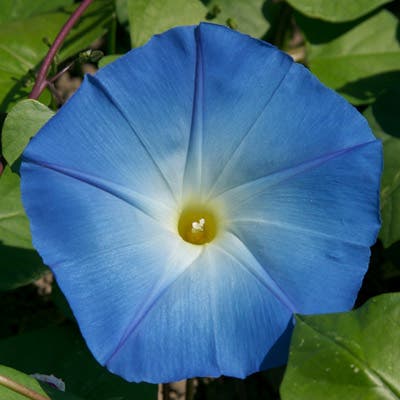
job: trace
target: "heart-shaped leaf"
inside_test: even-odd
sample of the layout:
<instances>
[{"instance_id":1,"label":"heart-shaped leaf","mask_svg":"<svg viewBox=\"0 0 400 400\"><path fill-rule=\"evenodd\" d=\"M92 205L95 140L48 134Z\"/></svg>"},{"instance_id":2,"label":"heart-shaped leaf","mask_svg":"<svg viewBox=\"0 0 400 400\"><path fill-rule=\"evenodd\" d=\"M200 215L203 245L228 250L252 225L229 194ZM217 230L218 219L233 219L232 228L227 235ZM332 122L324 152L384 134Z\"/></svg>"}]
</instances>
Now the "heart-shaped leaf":
<instances>
[{"instance_id":1,"label":"heart-shaped leaf","mask_svg":"<svg viewBox=\"0 0 400 400\"><path fill-rule=\"evenodd\" d=\"M400 293L381 295L370 300L359 309L346 313L311 316L297 316L297 322L293 334L288 366L281 388L282 400L341 400L345 399L382 400L395 400L400 398L400 332L399 328L400 312Z\"/></svg>"},{"instance_id":2,"label":"heart-shaped leaf","mask_svg":"<svg viewBox=\"0 0 400 400\"><path fill-rule=\"evenodd\" d=\"M132 47L137 47L142 45L148 41L154 34L160 33L173 27L179 25L191 25L196 24L205 19L207 10L199 0L127 0L128 14L130 27L130 31Z\"/></svg>"},{"instance_id":3,"label":"heart-shaped leaf","mask_svg":"<svg viewBox=\"0 0 400 400\"><path fill-rule=\"evenodd\" d=\"M341 93L354 104L370 103L380 95L400 82L400 45L398 38L399 20L387 10L383 10L373 16L355 24L324 24L318 21L298 16L296 19L304 32L308 42L308 58L310 67L323 83Z\"/></svg>"},{"instance_id":4,"label":"heart-shaped leaf","mask_svg":"<svg viewBox=\"0 0 400 400\"><path fill-rule=\"evenodd\" d=\"M370 12L380 6L391 1L392 0L355 0L357 1L341 0L328 1L324 0L287 0L293 7L309 17L321 19L333 22L337 22L350 21L360 17Z\"/></svg>"},{"instance_id":5,"label":"heart-shaped leaf","mask_svg":"<svg viewBox=\"0 0 400 400\"><path fill-rule=\"evenodd\" d=\"M44 124L46 122L54 115L54 112L41 103L35 100L26 99L16 104L10 111L5 120L2 132L2 143L3 155L9 165L13 165L21 155L29 141Z\"/></svg>"}]
</instances>

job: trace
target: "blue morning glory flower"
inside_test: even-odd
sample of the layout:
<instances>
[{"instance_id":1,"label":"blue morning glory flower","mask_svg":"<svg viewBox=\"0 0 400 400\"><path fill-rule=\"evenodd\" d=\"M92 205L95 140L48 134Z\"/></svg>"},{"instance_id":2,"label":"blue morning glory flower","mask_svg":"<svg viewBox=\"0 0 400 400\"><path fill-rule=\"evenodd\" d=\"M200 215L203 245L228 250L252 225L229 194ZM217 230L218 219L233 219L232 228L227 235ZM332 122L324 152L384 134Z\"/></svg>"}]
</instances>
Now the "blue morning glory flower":
<instances>
[{"instance_id":1,"label":"blue morning glory flower","mask_svg":"<svg viewBox=\"0 0 400 400\"><path fill-rule=\"evenodd\" d=\"M72 308L89 348L100 363L129 381L166 382L194 376L228 376L243 377L258 370L285 362L293 313L323 313L349 310L354 302L369 261L370 250L379 229L378 194L381 163L381 146L356 110L335 93L322 85L310 72L271 45L219 26L204 23L196 27L179 27L166 32L84 80L80 89L32 140L25 151L21 170L23 199L31 224L34 244L53 271Z\"/></svg>"}]
</instances>

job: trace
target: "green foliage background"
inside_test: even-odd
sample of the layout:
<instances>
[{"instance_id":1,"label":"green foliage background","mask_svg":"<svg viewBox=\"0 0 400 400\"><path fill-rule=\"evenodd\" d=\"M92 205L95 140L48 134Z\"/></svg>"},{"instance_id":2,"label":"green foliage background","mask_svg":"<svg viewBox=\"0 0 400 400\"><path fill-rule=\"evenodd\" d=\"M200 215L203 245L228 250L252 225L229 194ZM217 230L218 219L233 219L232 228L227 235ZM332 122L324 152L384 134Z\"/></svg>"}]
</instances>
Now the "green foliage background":
<instances>
[{"instance_id":1,"label":"green foliage background","mask_svg":"<svg viewBox=\"0 0 400 400\"><path fill-rule=\"evenodd\" d=\"M83 50L95 48L106 54L95 67L102 67L133 47L141 46L153 35L177 25L196 24L201 21L218 23L271 42L308 67L322 82L342 95L363 113L377 137L383 141L384 165L381 189L381 205L382 227L378 241L372 249L371 263L357 302L358 309L349 313L315 316L298 316L287 367L256 374L243 381L229 378L198 381L195 399L282 399L286 400L375 399L400 399L400 293L400 267L400 56L399 1L378 0L95 0L69 34L51 67L50 78L72 63L68 77L80 80L86 64L95 60ZM20 155L29 140L64 102L58 80L36 100L28 100L38 70L52 42L79 2L72 0L2 0L0 11L0 118L1 138L0 215L0 365L0 374L24 385L39 394L56 399L106 400L157 399L157 387L149 384L130 384L111 374L96 363L86 348L65 299L54 282L51 293L38 295L37 278L50 275L32 246L28 222L21 203L18 172ZM36 372L55 375L66 382L66 393L61 392L26 375ZM0 379L0 398L6 400L27 400L23 396L3 385Z\"/></svg>"}]
</instances>

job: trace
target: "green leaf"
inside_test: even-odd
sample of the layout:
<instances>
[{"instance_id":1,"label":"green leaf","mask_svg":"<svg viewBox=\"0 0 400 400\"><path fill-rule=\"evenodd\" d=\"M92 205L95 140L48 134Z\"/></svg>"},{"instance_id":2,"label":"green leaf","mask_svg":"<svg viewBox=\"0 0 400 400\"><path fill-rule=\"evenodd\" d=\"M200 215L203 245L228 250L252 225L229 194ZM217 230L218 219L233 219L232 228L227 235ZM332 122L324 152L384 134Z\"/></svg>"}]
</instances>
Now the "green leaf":
<instances>
[{"instance_id":1,"label":"green leaf","mask_svg":"<svg viewBox=\"0 0 400 400\"><path fill-rule=\"evenodd\" d=\"M68 58L89 47L92 42L103 35L108 31L111 22L115 17L115 9L114 0L94 0L67 37L61 49L59 56L59 60L60 62ZM61 29L60 25L57 32Z\"/></svg>"},{"instance_id":2,"label":"green leaf","mask_svg":"<svg viewBox=\"0 0 400 400\"><path fill-rule=\"evenodd\" d=\"M101 58L98 64L99 68L101 68L112 62L113 62L122 56L123 55L118 54L114 54L112 55L108 55Z\"/></svg>"},{"instance_id":3,"label":"green leaf","mask_svg":"<svg viewBox=\"0 0 400 400\"><path fill-rule=\"evenodd\" d=\"M3 155L9 165L13 165L15 163L22 153L29 141L36 133L54 114L54 112L38 101L27 99L19 102L10 111L5 120L2 133L2 143Z\"/></svg>"},{"instance_id":4,"label":"green leaf","mask_svg":"<svg viewBox=\"0 0 400 400\"><path fill-rule=\"evenodd\" d=\"M362 16L370 12L380 6L391 1L392 0L336 0L332 1L320 0L287 0L289 4L290 4L299 11L308 16L333 22L340 22L353 20Z\"/></svg>"},{"instance_id":5,"label":"green leaf","mask_svg":"<svg viewBox=\"0 0 400 400\"><path fill-rule=\"evenodd\" d=\"M364 115L368 121L377 138L381 139L383 143L384 161L384 166L381 183L381 206L382 228L380 232L380 238L386 248L400 240L400 133L399 129L400 125L400 116L398 106L400 103L400 91L398 92L390 92L380 98L371 106L365 110Z\"/></svg>"},{"instance_id":6,"label":"green leaf","mask_svg":"<svg viewBox=\"0 0 400 400\"><path fill-rule=\"evenodd\" d=\"M270 28L270 24L263 12L267 8L265 3L270 3L270 1L260 0L238 0L234 1L228 0L202 0L209 10L208 17L213 17L213 13L216 16L209 21L214 23L226 24L229 19L233 20L236 24L239 31L259 38L264 36Z\"/></svg>"},{"instance_id":7,"label":"green leaf","mask_svg":"<svg viewBox=\"0 0 400 400\"><path fill-rule=\"evenodd\" d=\"M31 90L34 82L34 75L33 70L37 70L49 47L43 41L43 37L52 42L70 15L70 12L54 12L34 16L28 19L19 19L0 24L0 36L2 40L0 44L0 112L9 110L12 105L21 98L26 97ZM82 17L78 23L68 36L60 52L58 59L61 62L89 46L95 39L104 34L113 17L113 0L95 0Z\"/></svg>"},{"instance_id":8,"label":"green leaf","mask_svg":"<svg viewBox=\"0 0 400 400\"><path fill-rule=\"evenodd\" d=\"M43 264L38 254L34 251L32 246L28 220L25 214L21 201L20 186L20 179L18 175L11 172L10 168L6 167L3 173L0 177L0 257L1 261L0 274L0 290L9 290L29 283L40 277L46 269Z\"/></svg>"},{"instance_id":9,"label":"green leaf","mask_svg":"<svg viewBox=\"0 0 400 400\"><path fill-rule=\"evenodd\" d=\"M128 9L128 1L130 0L116 0L115 7L116 5L116 13L118 21L124 28L127 28L129 24Z\"/></svg>"},{"instance_id":10,"label":"green leaf","mask_svg":"<svg viewBox=\"0 0 400 400\"><path fill-rule=\"evenodd\" d=\"M14 245L23 248L32 248L28 222L22 205L19 184L20 186L20 179L17 175L12 173L7 166L0 178L0 237L3 243L7 245Z\"/></svg>"},{"instance_id":11,"label":"green leaf","mask_svg":"<svg viewBox=\"0 0 400 400\"><path fill-rule=\"evenodd\" d=\"M50 1L46 0L2 0L0 12L0 23L9 20L26 18L31 16L45 13L51 11L57 10L61 8L69 6L73 4L73 0L54 0Z\"/></svg>"},{"instance_id":12,"label":"green leaf","mask_svg":"<svg viewBox=\"0 0 400 400\"><path fill-rule=\"evenodd\" d=\"M53 374L65 382L66 390L88 400L107 400L111 399L126 400L136 399L145 400L154 400L157 396L157 385L128 383L121 378L112 374L98 364L88 350L76 327L71 324L63 324L65 325L52 327L30 333L17 336L0 341L0 359L12 367L31 373L42 373L48 375Z\"/></svg>"},{"instance_id":13,"label":"green leaf","mask_svg":"<svg viewBox=\"0 0 400 400\"><path fill-rule=\"evenodd\" d=\"M310 68L319 78L324 83L344 95L347 99L355 104L360 104L372 102L378 96L400 82L400 46L397 36L399 25L397 18L387 10L383 10L373 16L362 21L358 24L325 24L302 17L296 18L308 41L308 59Z\"/></svg>"},{"instance_id":14,"label":"green leaf","mask_svg":"<svg viewBox=\"0 0 400 400\"><path fill-rule=\"evenodd\" d=\"M161 33L177 25L190 25L197 24L206 18L207 10L199 0L128 0L128 13L130 28L131 41L132 47L138 47L145 43L155 34Z\"/></svg>"},{"instance_id":15,"label":"green leaf","mask_svg":"<svg viewBox=\"0 0 400 400\"><path fill-rule=\"evenodd\" d=\"M0 394L0 398L6 400L28 400L29 398L20 393L15 389L10 389L7 384L14 382L25 387L39 395L43 396L43 398L49 398L37 380L23 373L11 368L7 367L3 365L0 365ZM3 377L7 379L1 379Z\"/></svg>"},{"instance_id":16,"label":"green leaf","mask_svg":"<svg viewBox=\"0 0 400 400\"><path fill-rule=\"evenodd\" d=\"M7 378L5 380L0 378L0 398L6 400L27 400L31 398L20 393L18 388L12 389L9 387L14 382L31 390L36 394L52 400L83 400L83 399L56 389L47 384L37 380L32 377L14 369L0 365L0 375Z\"/></svg>"},{"instance_id":17,"label":"green leaf","mask_svg":"<svg viewBox=\"0 0 400 400\"><path fill-rule=\"evenodd\" d=\"M357 310L346 313L310 316L297 316L297 322L293 334L288 366L281 388L282 400L334 400L351 399L374 400L381 399L394 400L400 398L400 332L399 328L400 312L400 293L381 295L370 300Z\"/></svg>"}]
</instances>

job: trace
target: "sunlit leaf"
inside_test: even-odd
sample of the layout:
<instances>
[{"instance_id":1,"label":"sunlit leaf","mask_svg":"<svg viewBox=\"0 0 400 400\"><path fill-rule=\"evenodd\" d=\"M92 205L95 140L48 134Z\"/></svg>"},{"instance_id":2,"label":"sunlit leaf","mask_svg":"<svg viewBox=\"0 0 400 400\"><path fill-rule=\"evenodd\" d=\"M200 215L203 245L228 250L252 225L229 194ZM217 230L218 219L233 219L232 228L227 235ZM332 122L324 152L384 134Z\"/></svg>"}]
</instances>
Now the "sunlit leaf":
<instances>
[{"instance_id":1,"label":"sunlit leaf","mask_svg":"<svg viewBox=\"0 0 400 400\"><path fill-rule=\"evenodd\" d=\"M68 12L56 12L36 15L27 19L19 19L0 24L0 111L9 110L12 105L31 91L34 81L34 72L39 66L41 61L48 51L48 45L44 43L43 39L52 42L70 15L72 10ZM113 0L95 0L85 13L74 29L69 34L61 50L58 58L60 62L86 48L97 38L104 34L113 16Z\"/></svg>"},{"instance_id":2,"label":"sunlit leaf","mask_svg":"<svg viewBox=\"0 0 400 400\"><path fill-rule=\"evenodd\" d=\"M5 120L2 132L2 143L3 155L9 165L13 165L18 158L19 158L30 139L44 124L48 119L54 115L54 112L41 103L35 100L26 99L16 104L10 111Z\"/></svg>"},{"instance_id":3,"label":"sunlit leaf","mask_svg":"<svg viewBox=\"0 0 400 400\"><path fill-rule=\"evenodd\" d=\"M112 55L108 55L101 58L98 64L99 68L101 68L114 61L120 57L122 56L119 54L114 54Z\"/></svg>"},{"instance_id":4,"label":"sunlit leaf","mask_svg":"<svg viewBox=\"0 0 400 400\"><path fill-rule=\"evenodd\" d=\"M6 379L0 379L0 398L6 400L26 400L30 398L18 392L16 389L9 388L7 384L9 382L13 383L14 382L21 385L39 395L50 400L50 399L37 380L21 372L3 365L0 365L0 375Z\"/></svg>"},{"instance_id":5,"label":"sunlit leaf","mask_svg":"<svg viewBox=\"0 0 400 400\"><path fill-rule=\"evenodd\" d=\"M232 20L236 25L236 29L241 32L246 33L255 37L263 37L271 26L268 19L269 15L267 11L267 4L271 3L271 1L259 0L238 0L234 1L228 0L202 0L209 10L208 17L212 19L209 21L226 25L228 20Z\"/></svg>"},{"instance_id":6,"label":"sunlit leaf","mask_svg":"<svg viewBox=\"0 0 400 400\"><path fill-rule=\"evenodd\" d=\"M308 59L311 70L328 86L337 90L355 104L371 102L379 95L383 93L395 84L400 82L400 44L397 37L399 26L398 19L388 11L383 10L375 15L356 24L325 24L308 18L298 17L297 20L305 34L309 43L308 50Z\"/></svg>"},{"instance_id":7,"label":"sunlit leaf","mask_svg":"<svg viewBox=\"0 0 400 400\"><path fill-rule=\"evenodd\" d=\"M312 17L334 22L340 22L353 20L370 12L380 6L391 1L392 0L358 0L354 1L344 0L336 0L332 1L320 0L287 0L292 6L304 14Z\"/></svg>"},{"instance_id":8,"label":"sunlit leaf","mask_svg":"<svg viewBox=\"0 0 400 400\"><path fill-rule=\"evenodd\" d=\"M0 375L6 378L5 381L0 379L0 398L6 400L23 400L34 399L38 398L29 396L43 396L43 399L60 400L84 400L72 394L61 391L28 375L14 369L0 365ZM18 390L23 390L26 388L34 392L32 392L25 395L21 394ZM11 387L15 383L24 387L20 389L19 387L12 389L8 386L7 386L9 382Z\"/></svg>"},{"instance_id":9,"label":"sunlit leaf","mask_svg":"<svg viewBox=\"0 0 400 400\"><path fill-rule=\"evenodd\" d=\"M94 0L75 26L68 35L60 51L59 57L61 61L89 47L93 41L105 34L109 28L111 20L115 18L114 0ZM58 31L61 29L59 24Z\"/></svg>"},{"instance_id":10,"label":"sunlit leaf","mask_svg":"<svg viewBox=\"0 0 400 400\"><path fill-rule=\"evenodd\" d=\"M130 26L130 31L132 47L137 47L142 45L148 41L154 34L160 33L173 27L179 25L191 25L196 24L205 19L207 10L199 0L127 0L128 4L128 14Z\"/></svg>"},{"instance_id":11,"label":"sunlit leaf","mask_svg":"<svg viewBox=\"0 0 400 400\"><path fill-rule=\"evenodd\" d=\"M297 316L297 323L293 334L289 362L281 388L282 400L340 400L345 399L382 400L392 400L400 398L400 331L398 326L400 318L400 293L381 295L370 300L359 309L346 313L311 316Z\"/></svg>"},{"instance_id":12,"label":"sunlit leaf","mask_svg":"<svg viewBox=\"0 0 400 400\"><path fill-rule=\"evenodd\" d=\"M129 23L128 10L128 1L130 0L116 0L115 4L116 10L116 15L119 22L124 28L128 28Z\"/></svg>"},{"instance_id":13,"label":"sunlit leaf","mask_svg":"<svg viewBox=\"0 0 400 400\"><path fill-rule=\"evenodd\" d=\"M0 22L4 21L8 21L14 19L21 19L55 10L72 5L75 2L72 0L54 0L50 1L46 0L2 0L1 4L0 15Z\"/></svg>"}]
</instances>

